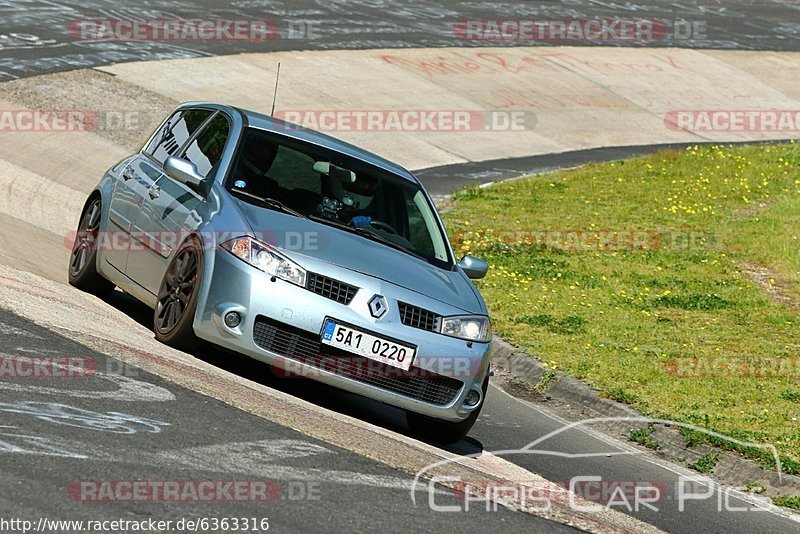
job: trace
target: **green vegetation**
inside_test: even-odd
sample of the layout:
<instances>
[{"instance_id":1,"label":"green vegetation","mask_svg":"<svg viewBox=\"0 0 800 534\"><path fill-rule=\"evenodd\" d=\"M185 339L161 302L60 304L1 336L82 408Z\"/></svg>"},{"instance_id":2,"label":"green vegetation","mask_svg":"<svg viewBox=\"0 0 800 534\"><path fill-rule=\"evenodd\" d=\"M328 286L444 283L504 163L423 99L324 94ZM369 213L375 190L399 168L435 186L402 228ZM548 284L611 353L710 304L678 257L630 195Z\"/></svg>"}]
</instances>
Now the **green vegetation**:
<instances>
[{"instance_id":1,"label":"green vegetation","mask_svg":"<svg viewBox=\"0 0 800 534\"><path fill-rule=\"evenodd\" d=\"M778 506L782 506L796 510L800 511L800 497L785 495L774 497L772 500L774 504Z\"/></svg>"},{"instance_id":2,"label":"green vegetation","mask_svg":"<svg viewBox=\"0 0 800 534\"><path fill-rule=\"evenodd\" d=\"M696 462L687 465L691 468L701 473L708 474L712 473L715 467L719 460L719 453L709 453L699 458Z\"/></svg>"},{"instance_id":3,"label":"green vegetation","mask_svg":"<svg viewBox=\"0 0 800 534\"><path fill-rule=\"evenodd\" d=\"M650 416L690 423L748 442L774 444L782 456L782 470L800 474L800 283L800 145L786 144L735 148L720 146L665 152L621 162L592 165L459 193L445 218L457 252L479 256L490 262L490 274L478 284L490 307L495 332L554 369L576 376L605 392L606 397L630 404ZM701 433L683 434L689 445L707 443L733 450L773 467L771 452L739 445Z\"/></svg>"},{"instance_id":4,"label":"green vegetation","mask_svg":"<svg viewBox=\"0 0 800 534\"><path fill-rule=\"evenodd\" d=\"M651 425L643 428L632 430L629 435L629 440L653 450L657 450L661 448L660 444L649 436L655 431Z\"/></svg>"},{"instance_id":5,"label":"green vegetation","mask_svg":"<svg viewBox=\"0 0 800 534\"><path fill-rule=\"evenodd\" d=\"M543 373L535 387L537 391L543 392L550 388L557 376L556 372L552 370L548 370Z\"/></svg>"},{"instance_id":6,"label":"green vegetation","mask_svg":"<svg viewBox=\"0 0 800 534\"><path fill-rule=\"evenodd\" d=\"M760 482L753 482L746 485L743 489L743 491L756 494L761 494L766 492L766 487Z\"/></svg>"},{"instance_id":7,"label":"green vegetation","mask_svg":"<svg viewBox=\"0 0 800 534\"><path fill-rule=\"evenodd\" d=\"M702 444L707 443L708 436L706 433L688 428L684 427L680 427L679 430L684 439L685 445L690 448Z\"/></svg>"}]
</instances>

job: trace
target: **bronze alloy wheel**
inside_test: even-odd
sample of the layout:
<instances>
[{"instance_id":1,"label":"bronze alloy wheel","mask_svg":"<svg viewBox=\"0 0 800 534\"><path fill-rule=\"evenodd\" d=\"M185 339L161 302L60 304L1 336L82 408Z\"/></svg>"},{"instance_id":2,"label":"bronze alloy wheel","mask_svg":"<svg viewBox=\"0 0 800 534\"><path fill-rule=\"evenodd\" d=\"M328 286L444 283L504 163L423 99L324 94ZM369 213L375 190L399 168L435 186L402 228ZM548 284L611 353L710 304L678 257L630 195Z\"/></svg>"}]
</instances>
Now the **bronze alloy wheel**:
<instances>
[{"instance_id":1,"label":"bronze alloy wheel","mask_svg":"<svg viewBox=\"0 0 800 534\"><path fill-rule=\"evenodd\" d=\"M158 294L154 315L154 326L157 339L169 345L184 348L192 348L197 342L193 329L193 323L202 273L203 259L199 240L191 237L179 250L172 259L162 281Z\"/></svg>"}]
</instances>

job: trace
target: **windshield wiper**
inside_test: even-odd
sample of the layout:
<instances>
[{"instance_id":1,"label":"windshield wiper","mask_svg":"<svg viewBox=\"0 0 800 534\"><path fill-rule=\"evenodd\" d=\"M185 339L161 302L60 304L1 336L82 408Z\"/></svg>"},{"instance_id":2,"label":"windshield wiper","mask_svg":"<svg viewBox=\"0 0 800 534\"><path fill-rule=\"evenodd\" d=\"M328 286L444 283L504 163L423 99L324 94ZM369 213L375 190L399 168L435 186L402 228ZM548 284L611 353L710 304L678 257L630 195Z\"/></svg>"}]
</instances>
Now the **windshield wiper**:
<instances>
[{"instance_id":1,"label":"windshield wiper","mask_svg":"<svg viewBox=\"0 0 800 534\"><path fill-rule=\"evenodd\" d=\"M353 232L354 228L336 220L321 216L317 214L312 213L307 217L311 220L332 226L348 231Z\"/></svg>"},{"instance_id":2,"label":"windshield wiper","mask_svg":"<svg viewBox=\"0 0 800 534\"><path fill-rule=\"evenodd\" d=\"M275 199L269 198L261 199L264 204L272 208L283 212L289 214L293 215L300 218L306 218L306 216L299 212L287 206L281 202Z\"/></svg>"},{"instance_id":3,"label":"windshield wiper","mask_svg":"<svg viewBox=\"0 0 800 534\"><path fill-rule=\"evenodd\" d=\"M357 234L395 249L416 257L430 264L430 259L402 245L364 228L355 228L335 220L313 214L308 216L309 219L333 226L349 232Z\"/></svg>"},{"instance_id":4,"label":"windshield wiper","mask_svg":"<svg viewBox=\"0 0 800 534\"><path fill-rule=\"evenodd\" d=\"M368 238L409 254L425 261L429 262L428 258L402 245L369 230L364 228L355 228L353 232Z\"/></svg>"},{"instance_id":5,"label":"windshield wiper","mask_svg":"<svg viewBox=\"0 0 800 534\"><path fill-rule=\"evenodd\" d=\"M268 197L262 197L240 190L232 190L237 194L243 195L253 199L277 211L293 215L300 218L306 218L306 216L275 199Z\"/></svg>"}]
</instances>

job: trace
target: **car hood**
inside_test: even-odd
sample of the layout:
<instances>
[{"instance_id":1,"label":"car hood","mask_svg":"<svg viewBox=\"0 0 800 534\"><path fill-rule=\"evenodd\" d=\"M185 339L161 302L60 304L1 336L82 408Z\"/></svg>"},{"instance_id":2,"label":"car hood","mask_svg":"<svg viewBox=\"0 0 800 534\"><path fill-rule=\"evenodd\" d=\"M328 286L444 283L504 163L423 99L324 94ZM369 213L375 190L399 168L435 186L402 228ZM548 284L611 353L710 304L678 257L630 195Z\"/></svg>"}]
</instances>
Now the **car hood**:
<instances>
[{"instance_id":1,"label":"car hood","mask_svg":"<svg viewBox=\"0 0 800 534\"><path fill-rule=\"evenodd\" d=\"M468 313L485 314L484 305L471 281L460 272L442 269L413 256L355 234L310 220L255 206L235 200L257 237L266 242L278 247L302 263L298 256L309 256L332 264L380 279L456 307Z\"/></svg>"}]
</instances>

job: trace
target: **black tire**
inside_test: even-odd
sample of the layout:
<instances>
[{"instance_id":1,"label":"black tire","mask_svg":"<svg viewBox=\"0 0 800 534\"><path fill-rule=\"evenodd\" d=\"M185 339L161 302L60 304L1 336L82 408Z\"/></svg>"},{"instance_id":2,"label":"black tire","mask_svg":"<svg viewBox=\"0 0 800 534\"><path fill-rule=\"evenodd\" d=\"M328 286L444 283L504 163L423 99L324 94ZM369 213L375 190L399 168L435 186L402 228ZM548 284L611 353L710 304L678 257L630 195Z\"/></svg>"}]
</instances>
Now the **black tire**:
<instances>
[{"instance_id":1,"label":"black tire","mask_svg":"<svg viewBox=\"0 0 800 534\"><path fill-rule=\"evenodd\" d=\"M196 349L200 343L193 330L193 325L203 271L203 258L201 242L195 237L191 237L183 244L170 262L160 286L154 313L154 332L157 340L172 347L188 350Z\"/></svg>"},{"instance_id":2,"label":"black tire","mask_svg":"<svg viewBox=\"0 0 800 534\"><path fill-rule=\"evenodd\" d=\"M485 403L489 380L489 372L482 385L483 395L483 401L479 407L471 413L467 419L456 423L433 418L415 412L407 411L406 416L407 423L412 432L427 441L443 445L448 445L456 443L466 437L476 422Z\"/></svg>"},{"instance_id":3,"label":"black tire","mask_svg":"<svg viewBox=\"0 0 800 534\"><path fill-rule=\"evenodd\" d=\"M71 285L81 290L100 296L106 295L114 289L115 285L101 276L97 270L97 252L99 229L102 210L102 198L97 195L87 201L80 218L70 257L68 269L68 280Z\"/></svg>"}]
</instances>

